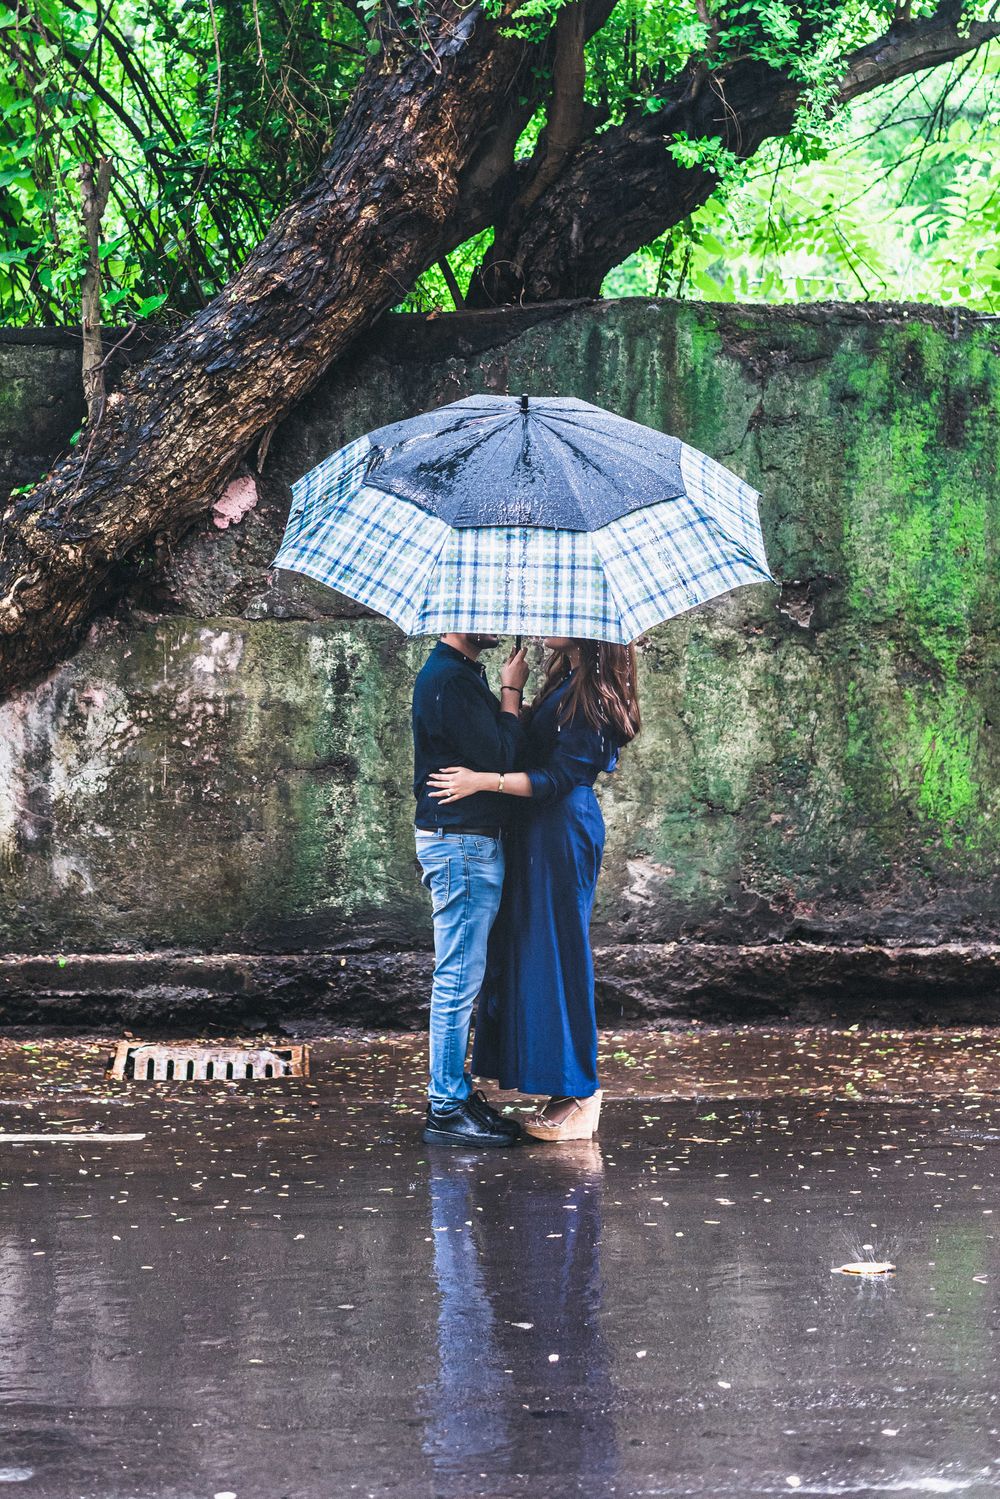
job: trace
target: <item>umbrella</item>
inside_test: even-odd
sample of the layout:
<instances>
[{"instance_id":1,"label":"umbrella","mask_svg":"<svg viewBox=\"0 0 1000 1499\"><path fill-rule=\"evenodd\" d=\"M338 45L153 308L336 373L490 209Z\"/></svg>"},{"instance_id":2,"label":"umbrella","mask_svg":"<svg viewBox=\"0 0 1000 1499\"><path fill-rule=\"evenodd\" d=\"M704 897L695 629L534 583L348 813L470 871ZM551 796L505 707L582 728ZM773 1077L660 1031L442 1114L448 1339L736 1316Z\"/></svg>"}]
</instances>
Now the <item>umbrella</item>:
<instances>
[{"instance_id":1,"label":"umbrella","mask_svg":"<svg viewBox=\"0 0 1000 1499\"><path fill-rule=\"evenodd\" d=\"M409 635L456 632L571 636L627 643L652 626L744 584L771 580L758 518L758 493L724 466L680 440L575 398L478 394L370 432L339 449L295 482L285 535L271 566L304 574L389 617Z\"/></svg>"}]
</instances>

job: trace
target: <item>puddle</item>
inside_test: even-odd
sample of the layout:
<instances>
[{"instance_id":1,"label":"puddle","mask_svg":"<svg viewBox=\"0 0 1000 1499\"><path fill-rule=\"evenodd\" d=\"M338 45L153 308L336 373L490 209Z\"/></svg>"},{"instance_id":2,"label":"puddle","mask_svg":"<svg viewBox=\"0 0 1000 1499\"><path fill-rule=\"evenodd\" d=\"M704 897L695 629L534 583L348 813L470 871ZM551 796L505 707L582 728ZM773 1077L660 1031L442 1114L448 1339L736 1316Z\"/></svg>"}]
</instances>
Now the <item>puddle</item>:
<instances>
[{"instance_id":1,"label":"puddle","mask_svg":"<svg viewBox=\"0 0 1000 1499\"><path fill-rule=\"evenodd\" d=\"M331 1493L393 1499L639 1498L644 1495L893 1494L1000 1494L995 1305L1000 1101L941 1093L918 1102L779 1097L705 1099L703 1090L736 1075L719 1041L715 1071L700 1063L698 1099L608 1098L599 1142L572 1149L537 1144L485 1158L472 1151L434 1151L420 1142L420 1053L385 1041L368 1056L352 1042L320 1059L308 1079L216 1092L163 1082L124 1102L113 1091L65 1099L61 1075L8 1098L3 1125L17 1135L74 1134L69 1142L26 1141L0 1155L0 1482L27 1484L38 1499L196 1499L227 1492L241 1499L328 1499ZM851 1259L893 1260L898 1273L881 1279L830 1274ZM137 1136L103 1141L100 1130Z\"/></svg>"}]
</instances>

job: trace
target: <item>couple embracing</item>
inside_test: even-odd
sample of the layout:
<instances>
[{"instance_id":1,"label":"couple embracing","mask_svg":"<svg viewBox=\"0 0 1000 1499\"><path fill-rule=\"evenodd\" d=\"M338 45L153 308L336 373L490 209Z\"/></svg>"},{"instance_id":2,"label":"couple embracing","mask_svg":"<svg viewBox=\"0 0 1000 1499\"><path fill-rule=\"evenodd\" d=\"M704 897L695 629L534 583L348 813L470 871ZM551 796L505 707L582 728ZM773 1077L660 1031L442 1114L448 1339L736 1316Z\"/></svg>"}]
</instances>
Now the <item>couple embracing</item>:
<instances>
[{"instance_id":1,"label":"couple embracing","mask_svg":"<svg viewBox=\"0 0 1000 1499\"><path fill-rule=\"evenodd\" d=\"M496 635L451 633L442 636L416 679L413 703L417 856L432 900L435 956L430 1022L430 1086L424 1141L448 1145L509 1147L524 1133L544 1141L591 1138L597 1127L602 1097L596 1070L597 1036L589 926L604 844L604 822L592 788L599 773L613 771L623 746L640 731L634 646L551 636L541 689L528 707L522 699L529 671L523 649L513 652L502 667L499 700L490 689L480 655L500 642ZM472 1073L548 1101L521 1126L498 1111L472 1083ZM471 1070L466 1065L470 1025L479 998Z\"/></svg>"}]
</instances>

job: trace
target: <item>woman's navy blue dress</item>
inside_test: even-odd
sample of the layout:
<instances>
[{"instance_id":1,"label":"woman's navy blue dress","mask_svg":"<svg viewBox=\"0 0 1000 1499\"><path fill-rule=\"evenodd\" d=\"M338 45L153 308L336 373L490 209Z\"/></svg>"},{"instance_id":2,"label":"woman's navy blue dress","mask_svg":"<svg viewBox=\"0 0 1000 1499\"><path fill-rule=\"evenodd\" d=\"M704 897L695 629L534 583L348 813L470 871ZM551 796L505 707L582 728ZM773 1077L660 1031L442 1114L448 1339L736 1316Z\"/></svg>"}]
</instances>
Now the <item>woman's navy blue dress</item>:
<instances>
[{"instance_id":1,"label":"woman's navy blue dress","mask_svg":"<svg viewBox=\"0 0 1000 1499\"><path fill-rule=\"evenodd\" d=\"M506 867L502 903L490 936L487 975L479 1000L471 1071L526 1093L585 1098L597 1090L597 1034L589 927L604 845L605 824L592 787L598 774L616 766L621 742L609 731L594 730L578 711L571 722L557 723L558 707L572 679L572 673L540 705L527 727L527 763L533 794L518 804L518 815L505 839Z\"/></svg>"}]
</instances>

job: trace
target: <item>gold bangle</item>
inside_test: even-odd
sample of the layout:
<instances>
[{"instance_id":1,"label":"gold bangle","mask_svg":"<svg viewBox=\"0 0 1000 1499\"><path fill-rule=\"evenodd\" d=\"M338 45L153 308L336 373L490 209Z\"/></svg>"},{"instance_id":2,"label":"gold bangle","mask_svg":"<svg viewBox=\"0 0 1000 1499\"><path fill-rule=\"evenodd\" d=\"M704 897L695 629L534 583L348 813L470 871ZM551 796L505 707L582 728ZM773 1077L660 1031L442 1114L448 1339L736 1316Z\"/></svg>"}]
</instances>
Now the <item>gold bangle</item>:
<instances>
[{"instance_id":1,"label":"gold bangle","mask_svg":"<svg viewBox=\"0 0 1000 1499\"><path fill-rule=\"evenodd\" d=\"M498 793L503 793L504 787L505 773L500 773L497 790Z\"/></svg>"}]
</instances>

